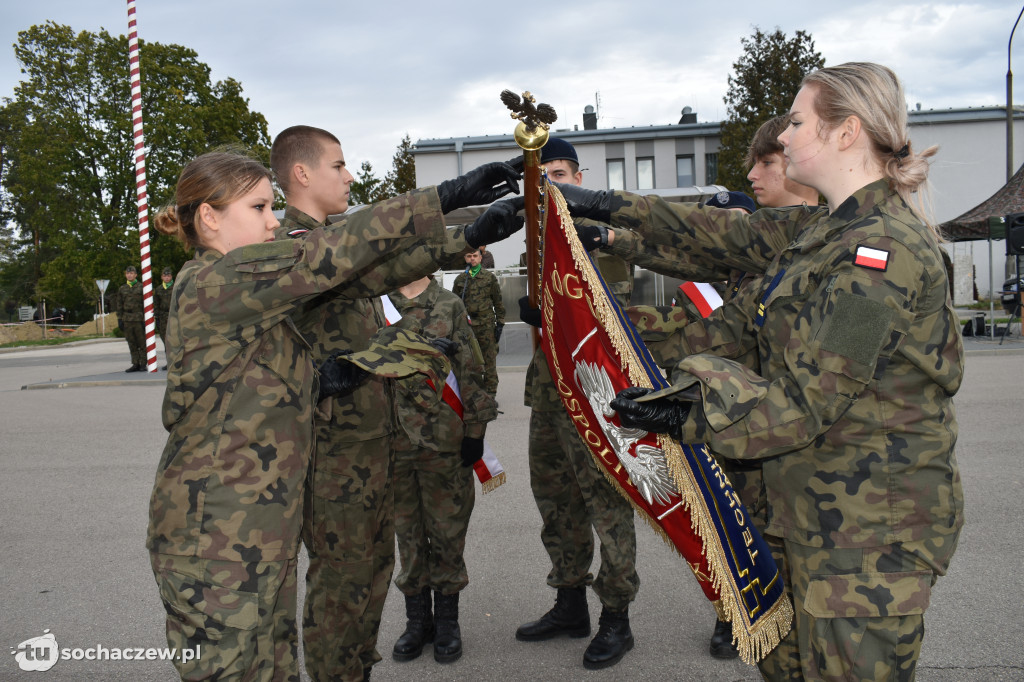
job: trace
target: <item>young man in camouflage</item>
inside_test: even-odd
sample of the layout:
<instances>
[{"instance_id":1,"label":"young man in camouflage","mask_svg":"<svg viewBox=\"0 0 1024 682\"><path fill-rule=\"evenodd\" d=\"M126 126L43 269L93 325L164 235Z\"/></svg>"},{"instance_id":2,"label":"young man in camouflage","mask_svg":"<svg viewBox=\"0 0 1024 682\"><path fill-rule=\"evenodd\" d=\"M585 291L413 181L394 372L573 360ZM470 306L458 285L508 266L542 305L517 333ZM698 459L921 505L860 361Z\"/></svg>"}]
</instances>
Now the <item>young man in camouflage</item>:
<instances>
[{"instance_id":1,"label":"young man in camouflage","mask_svg":"<svg viewBox=\"0 0 1024 682\"><path fill-rule=\"evenodd\" d=\"M542 343L535 350L526 378L525 404L531 407L528 451L531 487L542 519L541 538L552 564L546 583L557 590L555 606L536 621L519 626L515 637L522 641L540 641L562 635L585 637L592 632L586 594L587 586L591 584L602 605L599 631L585 652L583 661L586 668L602 668L616 664L634 644L627 611L637 593L640 581L636 569L636 543L632 507L599 470L566 411L553 382ZM542 150L541 161L551 182L582 183L576 151L569 142L552 136ZM632 270L623 260L609 254L599 254L597 266L622 305L628 304L632 281ZM525 298L520 301L523 320L540 327L540 310L527 308ZM594 558L594 532L600 540L601 563L596 580L590 570Z\"/></svg>"},{"instance_id":2,"label":"young man in camouflage","mask_svg":"<svg viewBox=\"0 0 1024 682\"><path fill-rule=\"evenodd\" d=\"M118 290L115 303L115 309L119 328L121 329L128 344L131 358L131 365L125 372L133 372L144 371L147 364L145 346L144 311L144 304L143 287L137 280L137 271L135 266L129 265L124 271L126 282Z\"/></svg>"},{"instance_id":3,"label":"young man in camouflage","mask_svg":"<svg viewBox=\"0 0 1024 682\"><path fill-rule=\"evenodd\" d=\"M401 319L396 325L429 338L450 340L454 345L450 353L452 369L461 396L462 418L448 401L438 400L434 391L426 388L420 376L398 382L397 418L403 428L396 437L395 492L395 518L401 569L394 582L405 597L408 622L405 631L394 645L393 656L396 661L409 661L419 656L424 645L433 639L435 660L444 663L455 661L462 656L462 638L458 622L459 596L469 580L463 554L475 493L472 465L481 458L486 424L497 417L496 403L483 387L482 356L460 299L428 277L394 291L389 297Z\"/></svg>"},{"instance_id":4,"label":"young man in camouflage","mask_svg":"<svg viewBox=\"0 0 1024 682\"><path fill-rule=\"evenodd\" d=\"M166 341L166 332L171 302L171 296L173 288L173 270L169 267L165 267L162 272L161 279L161 284L154 289L154 311L156 322L156 330L164 345L166 355L167 348ZM168 365L164 365L162 369L166 370Z\"/></svg>"},{"instance_id":5,"label":"young man in camouflage","mask_svg":"<svg viewBox=\"0 0 1024 682\"><path fill-rule=\"evenodd\" d=\"M498 346L505 320L505 310L500 285L496 276L482 266L482 255L478 249L465 254L466 270L455 279L452 290L464 303L470 319L470 323L484 357L484 387L492 397L496 395L498 380L496 365Z\"/></svg>"},{"instance_id":6,"label":"young man in camouflage","mask_svg":"<svg viewBox=\"0 0 1024 682\"><path fill-rule=\"evenodd\" d=\"M303 624L306 669L315 680L362 680L381 657L375 647L383 607L394 567L393 462L392 440L396 430L393 382L374 377L349 393L324 401L316 423L317 445L303 536L310 559ZM271 151L271 165L288 203L278 236L296 236L322 227L330 216L345 212L352 180L338 138L324 130L298 125L278 134ZM321 365L335 353L363 350L386 323L379 297L339 296L330 292L310 302L293 320L312 347L314 361ZM468 205L489 203L507 191L494 185L515 180L516 172L502 164L491 164L437 187L443 213ZM407 274L395 276L391 290L435 270L439 259L433 253L412 251L393 267ZM468 233L482 225L480 218L473 226L448 230L444 259L466 250ZM507 202L501 202L487 211L494 217ZM361 244L362 235L353 231L350 243ZM500 219L511 221L514 210Z\"/></svg>"}]
</instances>

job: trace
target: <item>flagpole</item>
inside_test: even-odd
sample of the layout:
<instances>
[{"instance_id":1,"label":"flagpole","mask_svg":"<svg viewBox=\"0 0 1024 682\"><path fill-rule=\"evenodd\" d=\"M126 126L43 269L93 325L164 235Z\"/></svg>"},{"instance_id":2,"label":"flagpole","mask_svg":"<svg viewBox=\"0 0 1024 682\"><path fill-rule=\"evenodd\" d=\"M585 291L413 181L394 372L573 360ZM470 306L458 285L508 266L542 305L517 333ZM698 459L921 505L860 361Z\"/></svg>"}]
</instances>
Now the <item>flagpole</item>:
<instances>
[{"instance_id":1,"label":"flagpole","mask_svg":"<svg viewBox=\"0 0 1024 682\"><path fill-rule=\"evenodd\" d=\"M139 49L135 12L135 0L128 0L129 54L136 185L144 308L144 320L146 340L147 371L155 372L159 369L156 352L156 334L153 296L148 217L148 207L143 129Z\"/></svg>"},{"instance_id":2,"label":"flagpole","mask_svg":"<svg viewBox=\"0 0 1024 682\"><path fill-rule=\"evenodd\" d=\"M528 91L522 93L522 99L513 92L506 90L501 93L501 99L511 111L511 117L519 120L514 133L514 139L523 150L524 159L523 170L527 273L527 291L530 308L540 308L540 283L541 229L543 218L543 208L546 198L542 190L541 177L540 149L548 142L550 124L557 120L557 115L551 106L543 103L533 106L537 99ZM539 329L532 328L533 348L540 344Z\"/></svg>"}]
</instances>

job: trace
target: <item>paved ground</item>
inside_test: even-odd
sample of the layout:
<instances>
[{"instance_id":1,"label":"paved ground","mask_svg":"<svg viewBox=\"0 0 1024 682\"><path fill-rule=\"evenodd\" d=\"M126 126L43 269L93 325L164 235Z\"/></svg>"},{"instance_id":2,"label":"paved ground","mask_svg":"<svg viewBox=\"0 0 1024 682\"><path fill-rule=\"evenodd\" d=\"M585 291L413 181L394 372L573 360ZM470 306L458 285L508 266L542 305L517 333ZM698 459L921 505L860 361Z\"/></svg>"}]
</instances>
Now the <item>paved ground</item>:
<instances>
[{"instance_id":1,"label":"paved ground","mask_svg":"<svg viewBox=\"0 0 1024 682\"><path fill-rule=\"evenodd\" d=\"M0 353L0 519L0 607L0 639L12 653L19 643L49 630L61 648L163 646L163 614L143 546L149 493L156 461L166 436L159 422L163 374L123 374L129 352L123 341ZM387 654L404 625L403 601L393 589L380 635L385 661L374 669L374 680L757 680L756 671L739 662L716 662L705 653L713 612L678 559L646 526L638 525L641 590L631 613L637 646L615 669L586 672L579 663L588 640L561 640L532 644L514 641L514 627L550 608L554 593L545 587L546 559L538 537L539 519L529 488L525 446L528 412L522 405L526 333L510 325L503 341L499 395L503 413L487 435L509 473L509 483L478 500L466 551L472 582L462 596L462 622L466 653L460 662L442 667L427 656L406 664L394 663ZM1019 596L1024 590L1024 510L1020 504L1024 368L1024 340L1017 336L998 346L998 340L968 340L967 378L957 401L961 431L958 453L965 488L967 524L949 575L939 581L932 597L918 679L927 682L1024 679L1024 623ZM48 672L21 672L13 656L0 658L0 680L174 680L173 670L167 662L61 661ZM599 609L591 598L594 626Z\"/></svg>"}]
</instances>

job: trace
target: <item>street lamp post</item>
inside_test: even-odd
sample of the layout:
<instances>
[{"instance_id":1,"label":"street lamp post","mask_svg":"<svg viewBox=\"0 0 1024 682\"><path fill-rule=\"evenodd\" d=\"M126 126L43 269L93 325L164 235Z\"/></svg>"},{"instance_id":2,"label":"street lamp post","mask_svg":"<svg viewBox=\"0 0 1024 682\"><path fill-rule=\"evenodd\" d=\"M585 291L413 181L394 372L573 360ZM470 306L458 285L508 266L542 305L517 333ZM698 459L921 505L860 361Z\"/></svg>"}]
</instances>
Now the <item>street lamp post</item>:
<instances>
[{"instance_id":1,"label":"street lamp post","mask_svg":"<svg viewBox=\"0 0 1024 682\"><path fill-rule=\"evenodd\" d=\"M1006 77L1006 117L1007 127L1006 138L1007 142L1006 159L1006 178L1008 182L1012 176L1014 171L1013 164L1013 115L1012 92L1011 46L1014 33L1022 15L1024 15L1024 7L1023 7L1015 22L1008 41L1008 67Z\"/></svg>"}]
</instances>

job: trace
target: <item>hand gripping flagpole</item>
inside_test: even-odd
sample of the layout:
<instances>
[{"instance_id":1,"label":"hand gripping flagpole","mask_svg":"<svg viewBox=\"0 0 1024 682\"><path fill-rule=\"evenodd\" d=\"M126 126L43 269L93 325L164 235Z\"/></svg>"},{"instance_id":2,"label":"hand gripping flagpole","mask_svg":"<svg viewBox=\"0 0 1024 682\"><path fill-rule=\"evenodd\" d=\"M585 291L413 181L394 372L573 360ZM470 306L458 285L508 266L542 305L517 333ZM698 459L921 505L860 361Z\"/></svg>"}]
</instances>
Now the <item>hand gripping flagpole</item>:
<instances>
[{"instance_id":1,"label":"hand gripping flagpole","mask_svg":"<svg viewBox=\"0 0 1024 682\"><path fill-rule=\"evenodd\" d=\"M159 369L156 352L156 335L153 296L148 217L148 207L143 130L139 51L135 13L135 0L128 0L129 36L129 55L136 184L144 307L144 320L146 340L147 371L155 372Z\"/></svg>"},{"instance_id":2,"label":"hand gripping flagpole","mask_svg":"<svg viewBox=\"0 0 1024 682\"><path fill-rule=\"evenodd\" d=\"M541 231L546 201L541 182L540 149L548 142L550 124L557 120L557 115L553 107L547 104L534 105L536 99L529 91L523 92L522 98L507 89L500 94L501 101L511 110L511 117L519 120L514 133L514 139L523 150L524 160L523 175L526 222L525 226L528 282L527 291L529 304L533 308L539 308L541 266ZM537 347L540 341L539 330L532 328L533 348Z\"/></svg>"}]
</instances>

